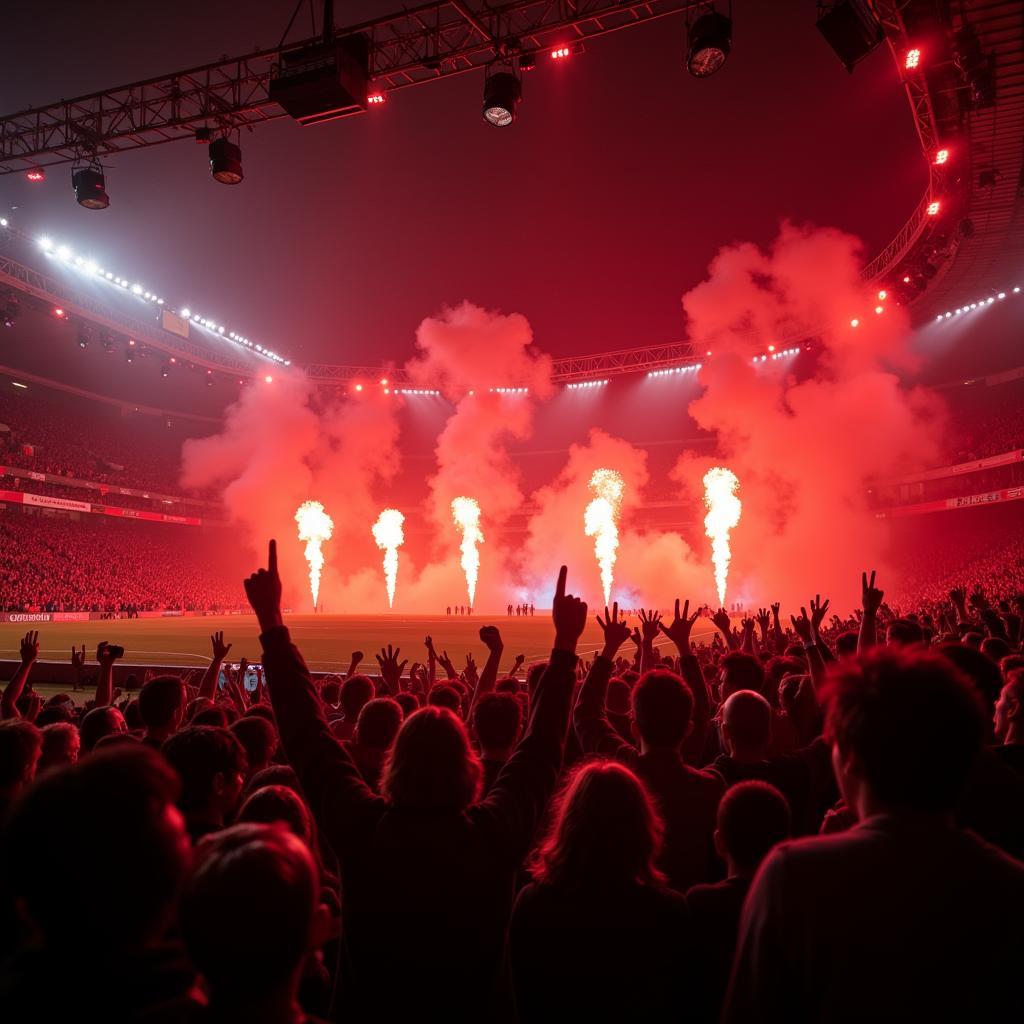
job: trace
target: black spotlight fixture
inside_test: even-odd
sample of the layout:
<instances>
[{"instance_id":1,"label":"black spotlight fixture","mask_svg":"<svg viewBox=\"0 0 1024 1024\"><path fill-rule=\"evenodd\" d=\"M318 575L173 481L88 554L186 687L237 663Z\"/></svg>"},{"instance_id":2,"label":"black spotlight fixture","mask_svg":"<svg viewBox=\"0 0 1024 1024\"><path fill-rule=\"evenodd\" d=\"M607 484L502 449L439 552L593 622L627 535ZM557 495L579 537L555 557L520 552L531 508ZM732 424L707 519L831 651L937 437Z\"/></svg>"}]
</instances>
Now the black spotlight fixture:
<instances>
[{"instance_id":1,"label":"black spotlight fixture","mask_svg":"<svg viewBox=\"0 0 1024 1024\"><path fill-rule=\"evenodd\" d=\"M839 0L835 2L825 2L819 0L819 15L816 26L848 72L852 74L855 65L871 53L884 40L884 33L881 25L866 0Z\"/></svg>"},{"instance_id":2,"label":"black spotlight fixture","mask_svg":"<svg viewBox=\"0 0 1024 1024\"><path fill-rule=\"evenodd\" d=\"M72 183L77 203L86 209L95 210L106 209L110 204L110 200L105 188L105 179L101 166L97 163L90 163L89 165L74 167L72 173Z\"/></svg>"},{"instance_id":3,"label":"black spotlight fixture","mask_svg":"<svg viewBox=\"0 0 1024 1024\"><path fill-rule=\"evenodd\" d=\"M515 120L517 106L521 99L521 81L515 73L509 70L503 70L488 74L485 80L483 116L488 123L498 127L510 126Z\"/></svg>"},{"instance_id":4,"label":"black spotlight fixture","mask_svg":"<svg viewBox=\"0 0 1024 1024\"><path fill-rule=\"evenodd\" d=\"M83 350L87 349L91 340L89 331L84 328L80 328L77 335L77 343L79 348Z\"/></svg>"},{"instance_id":5,"label":"black spotlight fixture","mask_svg":"<svg viewBox=\"0 0 1024 1024\"><path fill-rule=\"evenodd\" d=\"M694 20L687 23L688 40L687 69L694 77L703 78L711 76L723 66L731 50L732 17L715 10L714 5L708 5L707 9Z\"/></svg>"},{"instance_id":6,"label":"black spotlight fixture","mask_svg":"<svg viewBox=\"0 0 1024 1024\"><path fill-rule=\"evenodd\" d=\"M242 182L244 176L243 171L241 149L237 144L233 143L226 137L222 136L211 142L208 149L210 162L211 173L214 179L223 184L234 185Z\"/></svg>"}]
</instances>

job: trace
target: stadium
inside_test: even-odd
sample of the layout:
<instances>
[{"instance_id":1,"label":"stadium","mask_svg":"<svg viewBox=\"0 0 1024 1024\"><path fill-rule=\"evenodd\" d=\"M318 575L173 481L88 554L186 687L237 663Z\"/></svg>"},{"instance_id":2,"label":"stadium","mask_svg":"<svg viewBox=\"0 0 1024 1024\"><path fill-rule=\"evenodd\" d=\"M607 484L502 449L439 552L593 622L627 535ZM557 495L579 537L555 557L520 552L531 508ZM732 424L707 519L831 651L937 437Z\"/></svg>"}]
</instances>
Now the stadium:
<instances>
[{"instance_id":1,"label":"stadium","mask_svg":"<svg viewBox=\"0 0 1024 1024\"><path fill-rule=\"evenodd\" d=\"M685 1016L699 1020L855 1019L889 990L903 1017L997 1016L1021 943L991 906L1020 906L1024 832L1024 8L1009 0L579 0L374 2L138 5L112 0L102 19L82 7L9 12L0 144L0 827L10 830L0 961L0 997L19 1019L242 1019L392 1019L403 1013L496 1021ZM62 799L107 818L102 794L132 777L137 808L109 818L110 834L151 847L153 919L133 924L127 903L102 922L85 894L63 908L43 898L44 849L88 832ZM108 942L140 964L140 985L110 994L103 958L79 951ZM974 881L951 887L925 864L930 842ZM153 806L174 815L188 855L162 847ZM902 980L861 950L876 941L894 957L914 941ZM247 966L216 948L264 936L267 953ZM156 947L173 950L177 983L149 975ZM455 993L439 951L449 949L473 979ZM76 984L51 995L40 978L67 961ZM955 929L920 938L932 898ZM983 965L963 938L980 930L1000 939ZM814 871L834 855L843 894ZM933 977L956 963L959 981L943 996ZM807 951L831 948L842 971ZM810 908L837 899L827 923ZM424 871L403 872L407 847Z\"/></svg>"}]
</instances>

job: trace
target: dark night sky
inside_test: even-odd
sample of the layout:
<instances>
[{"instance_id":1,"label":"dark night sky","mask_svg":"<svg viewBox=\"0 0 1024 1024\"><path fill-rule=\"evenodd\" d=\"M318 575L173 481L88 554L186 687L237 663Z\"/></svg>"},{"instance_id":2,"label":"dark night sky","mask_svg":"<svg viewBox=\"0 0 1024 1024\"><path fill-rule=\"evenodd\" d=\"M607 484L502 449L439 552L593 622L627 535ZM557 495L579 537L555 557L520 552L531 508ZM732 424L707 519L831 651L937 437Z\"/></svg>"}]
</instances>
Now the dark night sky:
<instances>
[{"instance_id":1,"label":"dark night sky","mask_svg":"<svg viewBox=\"0 0 1024 1024\"><path fill-rule=\"evenodd\" d=\"M869 257L892 237L923 192L927 173L893 62L883 47L849 76L814 27L814 0L736 0L733 55L718 76L701 82L685 74L682 18L675 17L593 41L584 54L558 66L544 62L526 78L519 122L503 132L480 119L482 76L475 74L402 92L364 116L307 130L282 120L242 138L246 181L235 189L216 184L209 176L204 148L182 143L117 156L106 173L113 205L101 214L74 205L68 168L53 168L43 186L30 186L20 175L0 178L0 208L16 207L16 224L31 233L50 233L115 270L133 273L174 302L185 302L298 360L371 363L408 357L421 318L462 299L528 316L541 348L563 355L679 339L684 333L679 296L699 280L719 245L735 240L769 241L783 217L839 226L863 237ZM0 106L9 112L275 44L291 12L291 0L70 3L9 5L4 15L4 59L0 67ZM397 0L338 6L338 24L398 8Z\"/></svg>"}]
</instances>

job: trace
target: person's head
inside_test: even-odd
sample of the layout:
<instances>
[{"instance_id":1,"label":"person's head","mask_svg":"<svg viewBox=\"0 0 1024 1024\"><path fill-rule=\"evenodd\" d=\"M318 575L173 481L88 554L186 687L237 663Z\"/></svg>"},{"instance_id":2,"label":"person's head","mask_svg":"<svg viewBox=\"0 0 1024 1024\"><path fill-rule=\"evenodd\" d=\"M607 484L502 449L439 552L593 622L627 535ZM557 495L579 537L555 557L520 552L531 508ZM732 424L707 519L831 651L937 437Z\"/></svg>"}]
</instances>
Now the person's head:
<instances>
[{"instance_id":1,"label":"person's head","mask_svg":"<svg viewBox=\"0 0 1024 1024\"><path fill-rule=\"evenodd\" d=\"M457 715L461 712L462 701L459 691L452 685L448 683L440 683L431 687L427 697L427 705L445 708Z\"/></svg>"},{"instance_id":2,"label":"person's head","mask_svg":"<svg viewBox=\"0 0 1024 1024\"><path fill-rule=\"evenodd\" d=\"M744 690L733 693L721 707L721 727L722 739L727 751L734 757L761 759L765 757L771 738L772 710L767 700L756 691Z\"/></svg>"},{"instance_id":3,"label":"person's head","mask_svg":"<svg viewBox=\"0 0 1024 1024\"><path fill-rule=\"evenodd\" d=\"M644 673L634 687L632 693L632 707L635 730L643 744L648 747L679 748L692 727L693 695L688 685L675 673L661 668Z\"/></svg>"},{"instance_id":4,"label":"person's head","mask_svg":"<svg viewBox=\"0 0 1024 1024\"><path fill-rule=\"evenodd\" d=\"M941 654L956 666L960 673L973 683L979 695L988 709L988 720L992 721L995 704L1002 688L1002 677L998 665L979 650L959 644L951 643L942 645L940 649Z\"/></svg>"},{"instance_id":5,"label":"person's head","mask_svg":"<svg viewBox=\"0 0 1024 1024\"><path fill-rule=\"evenodd\" d=\"M159 753L139 743L96 752L75 764L46 773L24 796L12 816L5 844L5 876L10 882L28 920L41 932L45 946L67 949L69 955L78 956L83 949L98 948L107 953L137 949L159 939L172 917L177 893L189 854L189 843L176 802L178 781ZM85 881L71 885L54 884L67 873L70 857Z\"/></svg>"},{"instance_id":6,"label":"person's head","mask_svg":"<svg viewBox=\"0 0 1024 1024\"><path fill-rule=\"evenodd\" d=\"M320 696L324 705L332 708L337 707L340 700L341 688L341 680L336 676L327 676L322 682L320 688Z\"/></svg>"},{"instance_id":7,"label":"person's head","mask_svg":"<svg viewBox=\"0 0 1024 1024\"><path fill-rule=\"evenodd\" d=\"M1000 671L1004 681L1008 681L1013 673L1018 670L1024 669L1024 655L1011 654L1002 658L999 663Z\"/></svg>"},{"instance_id":8,"label":"person's head","mask_svg":"<svg viewBox=\"0 0 1024 1024\"><path fill-rule=\"evenodd\" d=\"M888 624L886 632L886 643L890 646L906 647L923 646L925 640L925 636L920 624L909 618L898 618L893 620Z\"/></svg>"},{"instance_id":9,"label":"person's head","mask_svg":"<svg viewBox=\"0 0 1024 1024\"><path fill-rule=\"evenodd\" d=\"M765 670L761 662L752 655L737 651L731 651L722 657L719 666L719 679L721 690L721 699L724 700L732 694L741 690L750 690L761 694L764 688Z\"/></svg>"},{"instance_id":10,"label":"person's head","mask_svg":"<svg viewBox=\"0 0 1024 1024\"><path fill-rule=\"evenodd\" d=\"M381 781L381 793L393 807L434 811L460 811L476 801L480 790L482 769L478 758L472 749L463 722L447 708L428 706L419 710L404 721L386 760Z\"/></svg>"},{"instance_id":11,"label":"person's head","mask_svg":"<svg viewBox=\"0 0 1024 1024\"><path fill-rule=\"evenodd\" d=\"M833 769L847 805L861 814L910 810L947 813L953 808L982 745L986 727L982 701L968 680L944 657L920 651L885 648L832 668L826 693L826 738L832 745Z\"/></svg>"},{"instance_id":12,"label":"person's head","mask_svg":"<svg viewBox=\"0 0 1024 1024\"><path fill-rule=\"evenodd\" d=\"M188 702L185 709L184 720L187 723L192 723L196 714L209 708L215 706L215 702L209 697L196 697Z\"/></svg>"},{"instance_id":13,"label":"person's head","mask_svg":"<svg viewBox=\"0 0 1024 1024\"><path fill-rule=\"evenodd\" d=\"M75 715L73 706L69 703L61 702L48 703L40 711L33 723L40 729L46 726L58 723L75 723Z\"/></svg>"},{"instance_id":14,"label":"person's head","mask_svg":"<svg viewBox=\"0 0 1024 1024\"><path fill-rule=\"evenodd\" d=\"M247 708L244 712L242 717L260 717L271 723L276 731L276 719L270 705L265 703L256 703Z\"/></svg>"},{"instance_id":15,"label":"person's head","mask_svg":"<svg viewBox=\"0 0 1024 1024\"><path fill-rule=\"evenodd\" d=\"M518 680L512 677L508 677L500 679L495 683L494 692L511 694L517 697L520 693L522 688Z\"/></svg>"},{"instance_id":16,"label":"person's head","mask_svg":"<svg viewBox=\"0 0 1024 1024\"><path fill-rule=\"evenodd\" d=\"M606 707L609 714L625 717L630 715L631 709L632 690L629 684L620 678L612 678L608 684L606 699Z\"/></svg>"},{"instance_id":17,"label":"person's head","mask_svg":"<svg viewBox=\"0 0 1024 1024\"><path fill-rule=\"evenodd\" d=\"M190 725L212 726L222 728L228 728L230 720L226 705L216 705L212 703L197 710L189 721ZM236 716L232 715L232 719Z\"/></svg>"},{"instance_id":18,"label":"person's head","mask_svg":"<svg viewBox=\"0 0 1024 1024\"><path fill-rule=\"evenodd\" d=\"M253 791L245 799L239 810L236 821L240 823L244 822L269 824L280 822L307 845L312 847L313 837L313 825L311 813L302 797L293 789L284 785L269 785Z\"/></svg>"},{"instance_id":19,"label":"person's head","mask_svg":"<svg viewBox=\"0 0 1024 1024\"><path fill-rule=\"evenodd\" d=\"M746 877L752 877L760 863L773 846L789 837L791 829L791 810L786 799L778 789L763 781L744 781L729 788L718 805L715 839L716 850L728 863L730 872Z\"/></svg>"},{"instance_id":20,"label":"person's head","mask_svg":"<svg viewBox=\"0 0 1024 1024\"><path fill-rule=\"evenodd\" d=\"M248 794L254 792L258 789L269 786L282 785L292 789L301 796L301 786L296 773L290 765L270 765L251 776L244 791Z\"/></svg>"},{"instance_id":21,"label":"person's head","mask_svg":"<svg viewBox=\"0 0 1024 1024\"><path fill-rule=\"evenodd\" d=\"M178 773L182 783L179 805L188 822L218 824L226 820L236 806L242 790L247 768L244 749L238 740L227 728L191 725L171 736L162 747L163 754Z\"/></svg>"},{"instance_id":22,"label":"person's head","mask_svg":"<svg viewBox=\"0 0 1024 1024\"><path fill-rule=\"evenodd\" d=\"M404 718L401 706L392 698L382 697L372 699L364 705L357 719L354 739L360 746L380 751L386 751L393 743Z\"/></svg>"},{"instance_id":23,"label":"person's head","mask_svg":"<svg viewBox=\"0 0 1024 1024\"><path fill-rule=\"evenodd\" d=\"M162 675L150 679L143 686L138 697L138 708L143 723L149 735L164 739L178 728L183 718L186 701L186 691L184 683L180 677L171 675Z\"/></svg>"},{"instance_id":24,"label":"person's head","mask_svg":"<svg viewBox=\"0 0 1024 1024\"><path fill-rule=\"evenodd\" d=\"M393 699L398 703L402 710L403 720L415 712L421 706L418 698L416 694L408 691L402 691L395 695Z\"/></svg>"},{"instance_id":25,"label":"person's head","mask_svg":"<svg viewBox=\"0 0 1024 1024\"><path fill-rule=\"evenodd\" d=\"M127 733L127 725L121 712L112 706L94 707L87 713L82 720L80 728L81 749L86 752L92 751L98 742L105 736Z\"/></svg>"},{"instance_id":26,"label":"person's head","mask_svg":"<svg viewBox=\"0 0 1024 1024\"><path fill-rule=\"evenodd\" d=\"M278 748L278 737L276 727L262 717L242 715L230 727L230 732L238 739L245 751L249 775L268 766L272 760Z\"/></svg>"},{"instance_id":27,"label":"person's head","mask_svg":"<svg viewBox=\"0 0 1024 1024\"><path fill-rule=\"evenodd\" d=\"M248 823L236 825L204 840L197 846L192 868L183 888L180 912L181 931L189 956L207 982L211 1007L258 1004L260 1000L276 994L295 996L305 958L316 946L322 927L318 902L319 882L316 865L308 848L294 834L278 825Z\"/></svg>"},{"instance_id":28,"label":"person's head","mask_svg":"<svg viewBox=\"0 0 1024 1024\"><path fill-rule=\"evenodd\" d=\"M365 675L357 674L349 677L342 683L340 693L340 705L345 720L352 723L356 721L359 713L363 706L376 695L373 681Z\"/></svg>"},{"instance_id":29,"label":"person's head","mask_svg":"<svg viewBox=\"0 0 1024 1024\"><path fill-rule=\"evenodd\" d=\"M994 637L990 636L985 638L982 642L980 650L986 656L996 664L1000 664L1002 660L1011 653L1011 649L1007 641L1000 637Z\"/></svg>"},{"instance_id":30,"label":"person's head","mask_svg":"<svg viewBox=\"0 0 1024 1024\"><path fill-rule=\"evenodd\" d=\"M41 730L42 748L37 770L40 772L51 768L63 766L77 761L80 749L80 739L77 727L69 722L58 722L44 726Z\"/></svg>"},{"instance_id":31,"label":"person's head","mask_svg":"<svg viewBox=\"0 0 1024 1024\"><path fill-rule=\"evenodd\" d=\"M42 748L42 736L39 729L31 723L21 719L0 720L0 795L9 800L15 797L27 787L35 778Z\"/></svg>"},{"instance_id":32,"label":"person's head","mask_svg":"<svg viewBox=\"0 0 1024 1024\"><path fill-rule=\"evenodd\" d=\"M836 654L839 659L843 660L855 657L858 649L859 637L857 632L852 630L847 630L838 635L835 640L834 645Z\"/></svg>"},{"instance_id":33,"label":"person's head","mask_svg":"<svg viewBox=\"0 0 1024 1024\"><path fill-rule=\"evenodd\" d=\"M517 697L509 693L485 693L479 698L473 711L473 726L483 756L505 759L510 755L518 737L521 724L521 704Z\"/></svg>"},{"instance_id":34,"label":"person's head","mask_svg":"<svg viewBox=\"0 0 1024 1024\"><path fill-rule=\"evenodd\" d=\"M765 684L763 694L777 707L781 682L786 676L799 675L805 673L807 669L806 663L798 659L781 656L774 656L769 659L765 667Z\"/></svg>"},{"instance_id":35,"label":"person's head","mask_svg":"<svg viewBox=\"0 0 1024 1024\"><path fill-rule=\"evenodd\" d=\"M1024 743L1024 669L1012 673L1002 689L994 711L994 728L996 738L1003 743L1011 742Z\"/></svg>"},{"instance_id":36,"label":"person's head","mask_svg":"<svg viewBox=\"0 0 1024 1024\"><path fill-rule=\"evenodd\" d=\"M633 773L619 763L611 761L590 761L575 769L553 805L550 830L540 845L534 865L534 876L538 881L563 886L596 887L604 892L635 884L662 884L663 878L655 864L660 849L663 825L643 784Z\"/></svg>"}]
</instances>

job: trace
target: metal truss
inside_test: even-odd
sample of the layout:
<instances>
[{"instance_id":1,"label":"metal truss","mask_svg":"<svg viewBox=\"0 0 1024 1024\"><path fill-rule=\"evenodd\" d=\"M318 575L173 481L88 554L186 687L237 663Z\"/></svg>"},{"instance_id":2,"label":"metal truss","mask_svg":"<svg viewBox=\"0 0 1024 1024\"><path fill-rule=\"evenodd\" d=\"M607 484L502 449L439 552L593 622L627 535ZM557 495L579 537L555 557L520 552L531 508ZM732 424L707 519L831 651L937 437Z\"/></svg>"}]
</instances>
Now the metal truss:
<instances>
[{"instance_id":1,"label":"metal truss","mask_svg":"<svg viewBox=\"0 0 1024 1024\"><path fill-rule=\"evenodd\" d=\"M67 314L119 333L124 333L147 346L187 360L208 369L234 373L252 374L254 368L250 365L161 330L154 324L140 321L76 291L54 278L18 262L0 252L0 287L7 286L64 309Z\"/></svg>"},{"instance_id":2,"label":"metal truss","mask_svg":"<svg viewBox=\"0 0 1024 1024\"><path fill-rule=\"evenodd\" d=\"M0 118L0 174L70 162L92 153L100 159L122 151L194 138L198 128L226 131L249 128L286 115L269 97L269 85L282 53L321 43L317 38L300 43L266 50L28 110ZM699 7L701 0L520 0L475 11L466 0L440 0L335 31L335 39L361 32L369 38L369 70L375 89L396 90L478 70L497 60L509 60L558 42L585 40Z\"/></svg>"}]
</instances>

